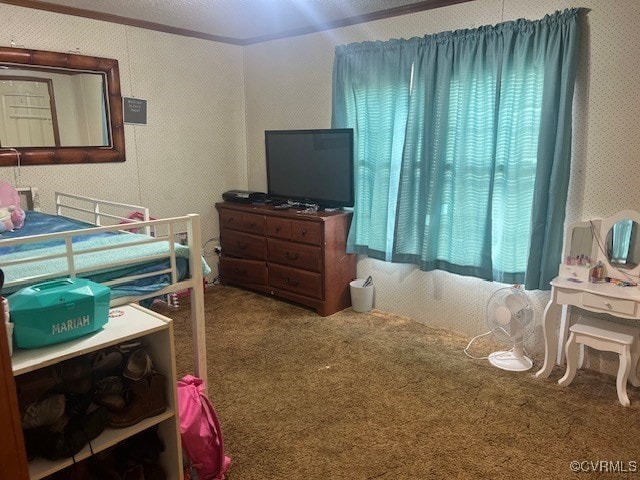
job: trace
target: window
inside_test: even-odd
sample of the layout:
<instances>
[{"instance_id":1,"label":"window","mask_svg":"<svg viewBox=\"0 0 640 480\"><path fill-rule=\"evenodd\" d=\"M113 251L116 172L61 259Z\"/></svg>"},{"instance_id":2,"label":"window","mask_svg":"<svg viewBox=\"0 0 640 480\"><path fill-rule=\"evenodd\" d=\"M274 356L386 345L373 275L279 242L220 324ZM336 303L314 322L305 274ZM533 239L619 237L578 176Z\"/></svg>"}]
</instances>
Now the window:
<instances>
[{"instance_id":1,"label":"window","mask_svg":"<svg viewBox=\"0 0 640 480\"><path fill-rule=\"evenodd\" d=\"M406 40L361 43L337 47L334 68L333 127L354 127L356 134L356 202L348 246L349 251L388 261L418 264L422 270L442 269L454 273L509 283L524 283L526 288L548 288L548 282L556 275L561 252L564 216L569 176L572 95L574 83L578 9L573 9L533 22L524 20Z\"/></svg>"}]
</instances>

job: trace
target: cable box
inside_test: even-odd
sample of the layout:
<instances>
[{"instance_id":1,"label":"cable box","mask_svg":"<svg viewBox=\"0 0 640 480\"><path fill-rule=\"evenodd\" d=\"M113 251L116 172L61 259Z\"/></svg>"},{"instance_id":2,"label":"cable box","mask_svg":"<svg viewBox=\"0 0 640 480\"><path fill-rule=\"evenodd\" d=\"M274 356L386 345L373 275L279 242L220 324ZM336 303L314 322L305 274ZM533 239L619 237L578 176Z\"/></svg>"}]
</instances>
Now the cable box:
<instances>
[{"instance_id":1,"label":"cable box","mask_svg":"<svg viewBox=\"0 0 640 480\"><path fill-rule=\"evenodd\" d=\"M230 190L223 193L222 197L224 201L238 203L264 203L267 199L267 194L262 192L243 190Z\"/></svg>"}]
</instances>

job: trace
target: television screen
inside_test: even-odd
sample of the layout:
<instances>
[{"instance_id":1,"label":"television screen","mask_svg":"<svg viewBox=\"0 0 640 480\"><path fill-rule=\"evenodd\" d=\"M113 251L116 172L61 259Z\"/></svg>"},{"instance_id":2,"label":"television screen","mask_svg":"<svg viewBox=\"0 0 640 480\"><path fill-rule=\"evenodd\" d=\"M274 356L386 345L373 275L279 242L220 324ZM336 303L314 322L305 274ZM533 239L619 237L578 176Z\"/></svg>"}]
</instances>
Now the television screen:
<instances>
[{"instance_id":1,"label":"television screen","mask_svg":"<svg viewBox=\"0 0 640 480\"><path fill-rule=\"evenodd\" d=\"M316 129L314 130L279 130L265 131L267 176L268 182L268 194L269 198L316 204L322 207L351 207L354 203L353 172L353 129Z\"/></svg>"}]
</instances>

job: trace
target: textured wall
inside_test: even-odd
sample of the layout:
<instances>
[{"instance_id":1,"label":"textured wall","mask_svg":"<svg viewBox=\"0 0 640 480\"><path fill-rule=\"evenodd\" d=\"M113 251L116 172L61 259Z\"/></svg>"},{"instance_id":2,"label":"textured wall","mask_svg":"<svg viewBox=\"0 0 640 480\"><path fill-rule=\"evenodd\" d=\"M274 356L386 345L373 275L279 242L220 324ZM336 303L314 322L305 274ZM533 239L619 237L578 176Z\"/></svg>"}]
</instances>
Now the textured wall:
<instances>
[{"instance_id":1,"label":"textured wall","mask_svg":"<svg viewBox=\"0 0 640 480\"><path fill-rule=\"evenodd\" d=\"M149 205L157 217L193 212L203 214L203 239L216 238L218 229L213 204L225 189L246 187L265 190L264 129L329 127L331 110L331 74L335 46L352 42L416 36L461 28L470 28L523 17L534 19L575 5L590 8L576 94L574 149L567 221L606 216L625 207L640 210L640 185L635 166L639 149L640 99L636 80L640 74L639 43L640 2L633 0L585 0L579 3L559 0L479 0L458 5L320 33L242 48L135 28L0 4L0 24L3 34L0 44L9 45L11 40L28 48L62 51L80 49L80 53L115 58L120 62L123 95L148 99L148 126L126 126L127 163L117 164L22 167L21 183L39 186L46 209L51 207L54 189ZM502 285L436 271L427 274L407 265L395 265L362 258L358 265L359 276L373 275L376 285L376 307L470 335L485 331L485 305L490 295ZM530 291L539 321L549 293ZM543 347L539 332L529 343L530 349L539 353ZM2 179L14 180L15 169L3 168L0 173Z\"/></svg>"},{"instance_id":2,"label":"textured wall","mask_svg":"<svg viewBox=\"0 0 640 480\"><path fill-rule=\"evenodd\" d=\"M567 221L607 216L618 210L628 208L640 210L640 180L637 174L637 154L639 150L640 98L636 80L640 74L640 59L637 55L640 37L637 27L640 16L640 3L633 0L596 1L588 0L579 3L555 0L532 2L525 0L480 0L453 6L297 38L274 41L245 48L245 61L247 124L247 147L249 158L249 185L255 189L266 189L263 138L263 130L275 128L322 128L330 126L331 104L331 76L335 45L358 41L406 38L462 28L471 28L521 18L538 19L549 13L574 6L591 8L579 72L580 82L576 93L574 150ZM361 258L358 263L359 277L374 276L376 287L375 307L470 335L486 332L485 310L488 297L503 285L436 271L425 273L407 265L397 265ZM549 292L529 292L536 307L536 317L540 322ZM545 348L539 331L528 343L529 349L539 354Z\"/></svg>"},{"instance_id":3,"label":"textured wall","mask_svg":"<svg viewBox=\"0 0 640 480\"><path fill-rule=\"evenodd\" d=\"M240 47L93 20L0 4L0 44L8 46L12 40L18 45L28 48L85 54L118 59L119 63L122 95L147 100L147 125L125 125L126 163L24 167L20 169L20 183L39 187L45 212L52 209L54 190L149 206L153 216L162 217L194 213L202 214L203 241L218 236L217 217L212 204L221 199L221 192L233 188L246 188L247 182L245 136L242 51ZM0 179L14 181L17 169L1 168Z\"/></svg>"}]
</instances>

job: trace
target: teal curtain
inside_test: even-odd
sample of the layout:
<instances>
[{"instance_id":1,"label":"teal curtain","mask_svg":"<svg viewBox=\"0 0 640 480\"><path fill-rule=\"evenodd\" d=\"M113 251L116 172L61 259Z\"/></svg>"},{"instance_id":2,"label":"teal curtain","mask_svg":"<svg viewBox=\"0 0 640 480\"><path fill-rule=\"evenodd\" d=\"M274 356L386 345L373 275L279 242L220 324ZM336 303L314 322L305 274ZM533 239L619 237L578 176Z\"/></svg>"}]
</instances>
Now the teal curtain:
<instances>
[{"instance_id":1,"label":"teal curtain","mask_svg":"<svg viewBox=\"0 0 640 480\"><path fill-rule=\"evenodd\" d=\"M560 262L570 162L572 102L575 79L579 9L571 9L534 21L522 20L404 40L360 43L337 47L333 75L333 126L355 129L356 202L347 250L387 261L418 264L422 270L442 269L453 273L508 283L523 283L527 289L548 289Z\"/></svg>"}]
</instances>

